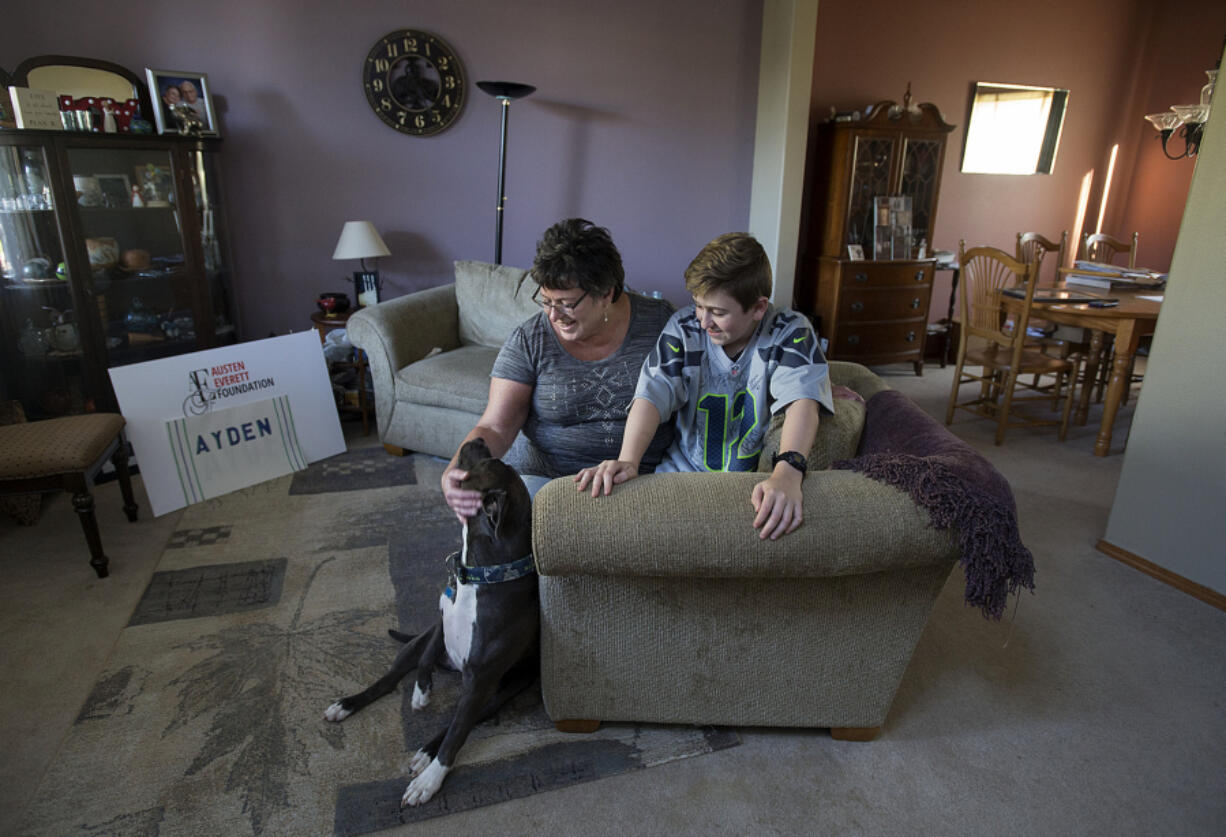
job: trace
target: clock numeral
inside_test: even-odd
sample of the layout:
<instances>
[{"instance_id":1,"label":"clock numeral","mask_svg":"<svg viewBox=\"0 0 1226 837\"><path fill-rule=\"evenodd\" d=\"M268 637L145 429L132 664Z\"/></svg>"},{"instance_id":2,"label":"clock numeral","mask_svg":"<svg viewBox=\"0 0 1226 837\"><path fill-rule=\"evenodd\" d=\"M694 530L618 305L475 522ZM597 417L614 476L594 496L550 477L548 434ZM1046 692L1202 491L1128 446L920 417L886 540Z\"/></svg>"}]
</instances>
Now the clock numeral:
<instances>
[{"instance_id":1,"label":"clock numeral","mask_svg":"<svg viewBox=\"0 0 1226 837\"><path fill-rule=\"evenodd\" d=\"M377 93L382 93L384 88L384 83L382 78L377 77L371 80L370 85L372 90Z\"/></svg>"},{"instance_id":2,"label":"clock numeral","mask_svg":"<svg viewBox=\"0 0 1226 837\"><path fill-rule=\"evenodd\" d=\"M442 120L441 114L437 111L430 111L433 124L441 124Z\"/></svg>"},{"instance_id":3,"label":"clock numeral","mask_svg":"<svg viewBox=\"0 0 1226 837\"><path fill-rule=\"evenodd\" d=\"M418 42L416 38L404 38L403 41L404 51L407 53L414 53L418 52Z\"/></svg>"},{"instance_id":4,"label":"clock numeral","mask_svg":"<svg viewBox=\"0 0 1226 837\"><path fill-rule=\"evenodd\" d=\"M454 76L448 75L443 78L443 83L445 87L449 90L454 90L456 86L456 80Z\"/></svg>"},{"instance_id":5,"label":"clock numeral","mask_svg":"<svg viewBox=\"0 0 1226 837\"><path fill-rule=\"evenodd\" d=\"M441 99L441 103L443 107L448 109L452 107L452 102L450 94L445 94Z\"/></svg>"},{"instance_id":6,"label":"clock numeral","mask_svg":"<svg viewBox=\"0 0 1226 837\"><path fill-rule=\"evenodd\" d=\"M387 45L386 54L387 58L391 59L399 57L399 51L397 45L394 43L390 43Z\"/></svg>"},{"instance_id":7,"label":"clock numeral","mask_svg":"<svg viewBox=\"0 0 1226 837\"><path fill-rule=\"evenodd\" d=\"M390 63L387 59L377 58L374 62L374 68L377 73L387 73L390 69Z\"/></svg>"},{"instance_id":8,"label":"clock numeral","mask_svg":"<svg viewBox=\"0 0 1226 837\"><path fill-rule=\"evenodd\" d=\"M380 106L381 110L388 111L392 110L393 106L391 99L384 97L380 99Z\"/></svg>"},{"instance_id":9,"label":"clock numeral","mask_svg":"<svg viewBox=\"0 0 1226 837\"><path fill-rule=\"evenodd\" d=\"M440 73L449 72L450 70L449 57L443 56L437 60L437 67Z\"/></svg>"},{"instance_id":10,"label":"clock numeral","mask_svg":"<svg viewBox=\"0 0 1226 837\"><path fill-rule=\"evenodd\" d=\"M407 112L402 110L398 115L398 120L401 125L405 124L407 116Z\"/></svg>"},{"instance_id":11,"label":"clock numeral","mask_svg":"<svg viewBox=\"0 0 1226 837\"><path fill-rule=\"evenodd\" d=\"M415 127L420 128L426 127L426 123L424 114L419 114L414 117L414 123Z\"/></svg>"}]
</instances>

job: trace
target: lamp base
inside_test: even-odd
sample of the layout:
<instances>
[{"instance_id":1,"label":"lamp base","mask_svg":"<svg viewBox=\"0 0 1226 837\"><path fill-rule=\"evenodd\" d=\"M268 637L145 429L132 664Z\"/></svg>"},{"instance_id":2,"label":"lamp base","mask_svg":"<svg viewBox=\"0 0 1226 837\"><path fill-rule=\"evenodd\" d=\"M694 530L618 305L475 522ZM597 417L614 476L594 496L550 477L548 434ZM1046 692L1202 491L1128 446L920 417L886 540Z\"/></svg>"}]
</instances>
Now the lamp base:
<instances>
[{"instance_id":1,"label":"lamp base","mask_svg":"<svg viewBox=\"0 0 1226 837\"><path fill-rule=\"evenodd\" d=\"M379 275L377 271L355 271L353 275L354 279L355 295L359 306L367 307L377 304L379 300Z\"/></svg>"}]
</instances>

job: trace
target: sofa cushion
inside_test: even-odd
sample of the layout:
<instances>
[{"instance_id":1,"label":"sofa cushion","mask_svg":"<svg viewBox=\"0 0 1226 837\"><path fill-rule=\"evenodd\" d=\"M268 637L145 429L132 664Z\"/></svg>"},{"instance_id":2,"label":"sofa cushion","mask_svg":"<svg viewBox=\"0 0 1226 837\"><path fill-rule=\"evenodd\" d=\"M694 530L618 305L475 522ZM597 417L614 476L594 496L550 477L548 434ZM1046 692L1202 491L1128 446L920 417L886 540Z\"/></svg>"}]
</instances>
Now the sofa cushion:
<instances>
[{"instance_id":1,"label":"sofa cushion","mask_svg":"<svg viewBox=\"0 0 1226 837\"><path fill-rule=\"evenodd\" d=\"M843 386L834 386L833 390L835 411L833 415L822 415L814 442L807 455L808 469L812 471L827 470L833 462L855 456L858 448L865 421L865 402L855 391ZM781 412L773 417L757 468L760 473L770 473L773 469L771 459L778 449L785 414Z\"/></svg>"},{"instance_id":2,"label":"sofa cushion","mask_svg":"<svg viewBox=\"0 0 1226 837\"><path fill-rule=\"evenodd\" d=\"M489 375L498 352L498 348L476 345L467 345L454 350L434 354L402 369L396 374L395 395L397 400L430 406L458 409L481 415L488 400L489 388Z\"/></svg>"},{"instance_id":3,"label":"sofa cushion","mask_svg":"<svg viewBox=\"0 0 1226 837\"><path fill-rule=\"evenodd\" d=\"M527 270L475 261L455 261L456 294L459 320L460 344L501 347L514 328L540 310L530 297L536 286L531 280L525 281L521 288L520 281L528 274Z\"/></svg>"}]
</instances>

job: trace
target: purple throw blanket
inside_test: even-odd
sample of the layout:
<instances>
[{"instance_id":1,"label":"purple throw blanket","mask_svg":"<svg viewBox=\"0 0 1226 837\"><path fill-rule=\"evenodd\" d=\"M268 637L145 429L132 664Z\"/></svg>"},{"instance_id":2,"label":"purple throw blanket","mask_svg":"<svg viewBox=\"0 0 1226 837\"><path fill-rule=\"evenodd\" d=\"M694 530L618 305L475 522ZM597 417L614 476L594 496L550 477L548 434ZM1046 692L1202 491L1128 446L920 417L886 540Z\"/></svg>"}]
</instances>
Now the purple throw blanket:
<instances>
[{"instance_id":1,"label":"purple throw blanket","mask_svg":"<svg viewBox=\"0 0 1226 837\"><path fill-rule=\"evenodd\" d=\"M966 580L965 602L979 608L986 618L1001 619L1009 596L1023 587L1034 592L1034 558L1019 538L1015 501L1007 481L985 458L896 390L883 390L869 400L858 457L833 463L833 469L850 470L905 491L916 503L928 511L932 525L939 530L954 529Z\"/></svg>"}]
</instances>

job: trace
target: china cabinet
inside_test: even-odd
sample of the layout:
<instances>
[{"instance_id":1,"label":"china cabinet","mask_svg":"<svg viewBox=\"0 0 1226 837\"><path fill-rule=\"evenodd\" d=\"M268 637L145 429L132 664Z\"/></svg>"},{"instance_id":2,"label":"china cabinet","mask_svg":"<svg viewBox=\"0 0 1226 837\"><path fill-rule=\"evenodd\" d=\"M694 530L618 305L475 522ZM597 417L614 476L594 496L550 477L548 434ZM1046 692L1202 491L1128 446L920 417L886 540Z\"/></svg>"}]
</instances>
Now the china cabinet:
<instances>
[{"instance_id":1,"label":"china cabinet","mask_svg":"<svg viewBox=\"0 0 1226 837\"><path fill-rule=\"evenodd\" d=\"M220 182L218 139L22 130L0 132L0 398L20 400L30 419L117 408L106 369L236 341Z\"/></svg>"},{"instance_id":2,"label":"china cabinet","mask_svg":"<svg viewBox=\"0 0 1226 837\"><path fill-rule=\"evenodd\" d=\"M864 116L837 117L818 125L806 193L806 222L802 234L794 307L816 318L830 358L872 364L912 362L918 375L922 372L927 321L935 260L920 255L921 242L931 250L945 146L952 125L947 124L936 107L928 103L911 106L909 93L902 106L890 101L879 102ZM875 197L910 197L910 230L900 251L898 234L887 258L872 258L881 251ZM855 259L850 256L849 247L858 248Z\"/></svg>"}]
</instances>

